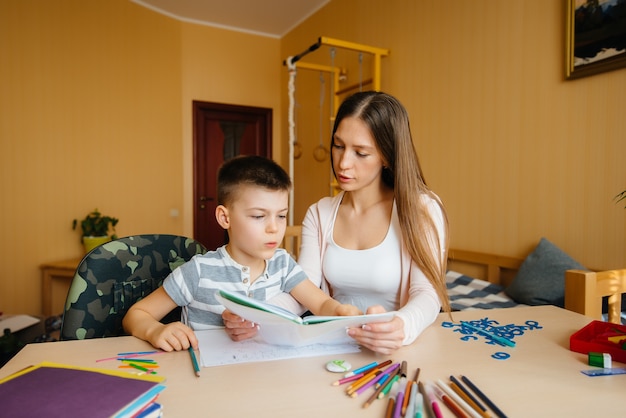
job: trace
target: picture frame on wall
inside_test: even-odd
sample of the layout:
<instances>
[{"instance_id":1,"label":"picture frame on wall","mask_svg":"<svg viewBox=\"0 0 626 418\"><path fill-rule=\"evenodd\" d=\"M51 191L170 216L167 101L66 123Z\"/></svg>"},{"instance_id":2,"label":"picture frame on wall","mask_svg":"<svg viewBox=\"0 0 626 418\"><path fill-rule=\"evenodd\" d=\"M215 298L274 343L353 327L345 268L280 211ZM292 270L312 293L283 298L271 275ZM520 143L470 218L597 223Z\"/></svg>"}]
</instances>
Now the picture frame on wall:
<instances>
[{"instance_id":1,"label":"picture frame on wall","mask_svg":"<svg viewBox=\"0 0 626 418\"><path fill-rule=\"evenodd\" d=\"M566 79L575 79L621 68L626 67L626 0L567 0L567 56Z\"/></svg>"}]
</instances>

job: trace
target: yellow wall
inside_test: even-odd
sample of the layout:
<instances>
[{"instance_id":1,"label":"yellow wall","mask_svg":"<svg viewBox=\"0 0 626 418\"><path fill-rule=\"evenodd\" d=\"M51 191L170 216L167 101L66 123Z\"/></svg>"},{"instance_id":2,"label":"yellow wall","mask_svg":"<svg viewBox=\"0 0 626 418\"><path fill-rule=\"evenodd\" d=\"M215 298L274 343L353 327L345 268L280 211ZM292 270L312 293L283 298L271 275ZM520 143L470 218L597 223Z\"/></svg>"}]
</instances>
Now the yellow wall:
<instances>
[{"instance_id":1,"label":"yellow wall","mask_svg":"<svg viewBox=\"0 0 626 418\"><path fill-rule=\"evenodd\" d=\"M120 236L142 233L192 234L192 100L199 100L274 108L274 125L280 125L279 92L279 40L179 22L125 0L90 1L76 0L42 1L0 1L0 230L2 234L0 249L4 261L0 277L0 311L39 314L41 305L39 264L46 262L81 257L80 234L70 228L72 219L84 217L94 207L121 219L116 230ZM170 209L178 209L180 216L171 218ZM278 144L280 131L276 130L273 141Z\"/></svg>"},{"instance_id":2,"label":"yellow wall","mask_svg":"<svg viewBox=\"0 0 626 418\"><path fill-rule=\"evenodd\" d=\"M524 256L544 235L584 264L600 268L625 266L626 211L610 199L626 187L623 99L626 94L626 69L572 81L564 81L564 0L476 1L334 0L281 40L178 22L125 0L92 1L76 0L0 1L0 225L3 268L0 274L0 312L40 313L40 263L81 256L78 233L70 228L72 218L81 217L95 207L120 218L118 235L154 232L192 234L192 139L191 100L200 100L274 108L274 157L286 167L287 106L287 72L281 60L305 49L322 35L391 49L391 55L383 59L383 89L399 97L409 110L418 151L431 187L441 195L449 209L454 247ZM328 166L309 162L319 139L319 85L316 75L301 76L302 110L298 115L306 128L301 134L304 150L296 172L297 191L308 191L297 199L295 218L298 223L306 207L327 191ZM349 67L349 81L355 82L354 57L337 56L337 65ZM328 64L328 52L318 51L309 58ZM171 218L169 209L179 209L180 217Z\"/></svg>"},{"instance_id":3,"label":"yellow wall","mask_svg":"<svg viewBox=\"0 0 626 418\"><path fill-rule=\"evenodd\" d=\"M429 184L442 198L447 207L451 225L451 246L514 256L525 256L543 235L585 265L597 268L613 268L626 266L626 210L611 199L626 188L626 119L624 111L626 92L626 68L573 81L564 81L566 1L560 0L526 0L522 1L476 0L420 1L334 0L283 38L281 46L284 57L300 53L322 36L390 49L390 55L382 60L382 90L397 96L408 109L419 156ZM330 52L321 48L302 60L330 65ZM308 162L296 161L316 178L309 152ZM297 190L310 189L302 175L296 178ZM316 104L319 98L314 90L307 100ZM310 204L306 195L297 199L302 206ZM359 79L353 70L346 85ZM335 61L341 61L342 51L337 51ZM314 108L311 117L318 120Z\"/></svg>"},{"instance_id":4,"label":"yellow wall","mask_svg":"<svg viewBox=\"0 0 626 418\"><path fill-rule=\"evenodd\" d=\"M182 121L183 133L182 137L184 177L181 186L184 193L182 204L183 206L184 230L189 237L193 232L193 206L192 137L193 133L192 120L192 101L195 100L242 105L273 109L273 157L280 162L282 157L280 141L280 127L282 123L280 108L280 40L272 38L252 35L197 25L182 24L181 54L182 60Z\"/></svg>"}]
</instances>

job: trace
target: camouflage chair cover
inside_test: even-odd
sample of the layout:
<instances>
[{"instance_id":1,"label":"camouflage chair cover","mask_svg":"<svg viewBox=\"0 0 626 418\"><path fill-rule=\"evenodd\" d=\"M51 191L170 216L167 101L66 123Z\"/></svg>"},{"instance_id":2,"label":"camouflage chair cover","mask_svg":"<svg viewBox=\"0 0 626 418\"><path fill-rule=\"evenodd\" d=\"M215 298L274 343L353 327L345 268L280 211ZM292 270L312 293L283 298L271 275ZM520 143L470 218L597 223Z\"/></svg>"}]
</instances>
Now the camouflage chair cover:
<instances>
[{"instance_id":1,"label":"camouflage chair cover","mask_svg":"<svg viewBox=\"0 0 626 418\"><path fill-rule=\"evenodd\" d=\"M160 286L165 278L173 269L187 261L197 254L203 254L208 250L197 241L186 237L171 235L138 235L121 238L104 244L94 249L84 257L77 268L66 299L60 338L64 340L84 339L125 335L122 326L122 319L131 305ZM163 322L180 319L180 308L174 316L170 315Z\"/></svg>"}]
</instances>

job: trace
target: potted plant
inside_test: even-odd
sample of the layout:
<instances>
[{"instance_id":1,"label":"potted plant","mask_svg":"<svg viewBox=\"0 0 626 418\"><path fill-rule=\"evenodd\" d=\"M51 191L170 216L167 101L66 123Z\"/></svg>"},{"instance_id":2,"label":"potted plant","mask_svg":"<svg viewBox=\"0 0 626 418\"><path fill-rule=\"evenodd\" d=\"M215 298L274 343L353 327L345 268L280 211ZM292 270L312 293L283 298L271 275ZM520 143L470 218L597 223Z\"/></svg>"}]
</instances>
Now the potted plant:
<instances>
[{"instance_id":1,"label":"potted plant","mask_svg":"<svg viewBox=\"0 0 626 418\"><path fill-rule=\"evenodd\" d=\"M87 252L100 245L113 239L117 239L115 227L119 219L109 216L102 215L96 208L85 217L80 223L82 231L82 242ZM78 219L73 219L73 230L78 226Z\"/></svg>"}]
</instances>

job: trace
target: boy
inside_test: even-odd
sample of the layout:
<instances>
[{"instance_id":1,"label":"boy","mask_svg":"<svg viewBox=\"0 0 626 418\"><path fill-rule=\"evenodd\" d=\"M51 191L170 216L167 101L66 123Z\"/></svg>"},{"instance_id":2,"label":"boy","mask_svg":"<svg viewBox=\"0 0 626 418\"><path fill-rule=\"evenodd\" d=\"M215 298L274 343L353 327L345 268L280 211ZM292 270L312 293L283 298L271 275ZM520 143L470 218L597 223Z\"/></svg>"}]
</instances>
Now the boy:
<instances>
[{"instance_id":1,"label":"boy","mask_svg":"<svg viewBox=\"0 0 626 418\"><path fill-rule=\"evenodd\" d=\"M205 329L223 326L222 315L225 308L216 301L215 292L220 289L243 292L253 298L266 301L285 292L290 293L299 302L316 315L357 315L361 312L353 305L343 305L331 298L309 280L303 271L285 250L277 248L284 236L288 209L288 195L291 185L290 177L278 164L266 158L257 156L238 156L224 163L218 173L218 204L215 215L220 226L228 231L229 243L204 255L199 255L173 271L164 281L163 285L130 308L123 321L126 332L151 343L154 347L167 351L187 349L190 345L197 349L197 340L192 329ZM158 321L177 306L183 306L182 322L163 324Z\"/></svg>"}]
</instances>

